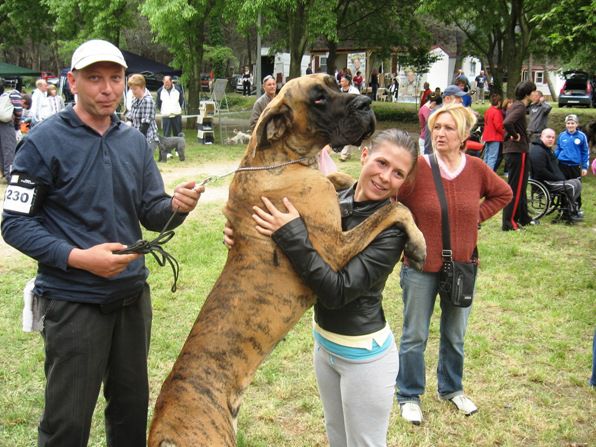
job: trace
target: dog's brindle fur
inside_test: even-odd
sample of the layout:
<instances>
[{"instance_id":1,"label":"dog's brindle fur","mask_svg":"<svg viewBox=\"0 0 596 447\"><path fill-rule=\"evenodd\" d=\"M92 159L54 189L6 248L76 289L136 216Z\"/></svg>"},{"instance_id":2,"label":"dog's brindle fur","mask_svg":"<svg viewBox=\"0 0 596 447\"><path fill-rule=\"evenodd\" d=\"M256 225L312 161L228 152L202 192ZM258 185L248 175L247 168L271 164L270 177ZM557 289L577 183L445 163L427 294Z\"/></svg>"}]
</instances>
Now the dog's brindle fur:
<instances>
[{"instance_id":1,"label":"dog's brindle fur","mask_svg":"<svg viewBox=\"0 0 596 447\"><path fill-rule=\"evenodd\" d=\"M269 197L279 208L282 197L288 197L305 220L313 246L334 269L339 269L364 248L384 229L398 222L409 235L408 255L421 266L425 255L424 240L407 209L400 205L387 205L354 229L343 233L335 187L317 170L299 163L272 170L237 172L232 182L225 214L234 229L234 242L222 273L205 302L173 368L163 385L157 401L150 431L149 447L236 446L235 425L243 394L259 365L314 302L316 296L298 277L287 259L269 238L258 234L251 216L253 205L262 205L261 196ZM262 113L240 166L269 166L303 157L313 157L329 142L333 148L360 142L374 131L374 116L369 108L370 100L364 96L340 94L333 79L325 74L303 76L288 83Z\"/></svg>"}]
</instances>

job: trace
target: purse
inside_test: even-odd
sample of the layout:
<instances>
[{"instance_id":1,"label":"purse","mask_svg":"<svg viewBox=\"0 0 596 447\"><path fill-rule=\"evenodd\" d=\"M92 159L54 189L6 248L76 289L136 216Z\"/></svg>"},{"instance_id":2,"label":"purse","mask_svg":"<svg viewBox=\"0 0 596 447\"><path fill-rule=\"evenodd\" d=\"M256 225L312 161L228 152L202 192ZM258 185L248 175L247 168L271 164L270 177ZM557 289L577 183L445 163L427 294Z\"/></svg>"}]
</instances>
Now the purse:
<instances>
[{"instance_id":1,"label":"purse","mask_svg":"<svg viewBox=\"0 0 596 447\"><path fill-rule=\"evenodd\" d=\"M443 264L439 274L439 294L442 299L456 307L469 307L473 301L475 283L477 274L478 262L478 254L477 247L475 247L470 261L466 262L453 261L450 240L448 212L447 204L442 184L438 164L434 153L430 155L430 161L435 185L441 208L441 221L443 246L442 253Z\"/></svg>"}]
</instances>

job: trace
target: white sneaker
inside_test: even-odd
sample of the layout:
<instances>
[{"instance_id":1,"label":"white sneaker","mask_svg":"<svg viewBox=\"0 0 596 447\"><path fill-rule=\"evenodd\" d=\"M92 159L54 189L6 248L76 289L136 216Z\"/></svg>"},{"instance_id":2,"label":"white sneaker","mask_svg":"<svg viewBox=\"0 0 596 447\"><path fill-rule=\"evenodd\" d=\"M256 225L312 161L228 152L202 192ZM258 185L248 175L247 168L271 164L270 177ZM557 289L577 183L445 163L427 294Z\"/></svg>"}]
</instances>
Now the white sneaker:
<instances>
[{"instance_id":1,"label":"white sneaker","mask_svg":"<svg viewBox=\"0 0 596 447\"><path fill-rule=\"evenodd\" d=\"M401 417L411 423L415 425L420 425L422 421L422 413L420 405L416 402L407 402L400 405L401 411Z\"/></svg>"},{"instance_id":2,"label":"white sneaker","mask_svg":"<svg viewBox=\"0 0 596 447\"><path fill-rule=\"evenodd\" d=\"M457 407L459 411L463 412L466 416L470 416L478 411L478 409L471 399L464 395L458 395L449 400Z\"/></svg>"}]
</instances>

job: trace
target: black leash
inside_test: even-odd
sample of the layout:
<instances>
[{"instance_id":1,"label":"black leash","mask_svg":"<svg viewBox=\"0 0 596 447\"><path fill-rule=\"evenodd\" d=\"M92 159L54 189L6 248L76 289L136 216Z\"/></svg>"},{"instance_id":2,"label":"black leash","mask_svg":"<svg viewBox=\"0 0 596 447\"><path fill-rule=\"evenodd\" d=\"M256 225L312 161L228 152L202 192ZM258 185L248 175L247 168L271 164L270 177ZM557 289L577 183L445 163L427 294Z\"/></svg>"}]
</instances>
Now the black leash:
<instances>
[{"instance_id":1,"label":"black leash","mask_svg":"<svg viewBox=\"0 0 596 447\"><path fill-rule=\"evenodd\" d=\"M174 230L167 230L178 211L174 211L158 236L152 240L148 241L141 239L124 249L114 251L113 254L151 254L159 265L162 267L169 263L173 271L174 281L170 291L176 292L176 286L180 268L177 259L165 250L162 245L166 243L172 239L175 233Z\"/></svg>"}]
</instances>

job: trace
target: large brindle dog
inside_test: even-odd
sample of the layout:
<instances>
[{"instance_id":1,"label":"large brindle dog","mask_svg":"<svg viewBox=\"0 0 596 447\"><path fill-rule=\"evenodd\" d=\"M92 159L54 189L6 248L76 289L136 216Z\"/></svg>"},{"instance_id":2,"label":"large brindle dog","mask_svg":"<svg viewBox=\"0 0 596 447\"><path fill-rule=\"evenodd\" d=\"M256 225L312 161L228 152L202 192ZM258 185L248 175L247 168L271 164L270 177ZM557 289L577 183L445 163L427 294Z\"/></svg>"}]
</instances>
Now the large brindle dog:
<instances>
[{"instance_id":1,"label":"large brindle dog","mask_svg":"<svg viewBox=\"0 0 596 447\"><path fill-rule=\"evenodd\" d=\"M347 144L358 144L374 132L374 116L370 108L370 99L365 96L340 94L332 76L317 74L298 78L287 83L264 111L258 122L240 167L274 166L304 158L301 162L271 169L237 172L231 184L225 214L234 229L235 240L222 273L205 302L173 368L163 385L156 404L149 437L149 447L236 446L236 420L244 392L260 364L314 302L316 296L296 275L289 262L270 239L259 234L251 217L253 205L261 205L261 196L267 196L279 207L283 197L288 197L304 218L314 247L334 269L339 269L364 248L385 228L398 223L407 233L410 239L406 248L409 257L421 266L425 256L425 243L408 210L400 204L387 205L354 229L342 234L339 208L334 185L311 166L313 157L328 143L335 149Z\"/></svg>"}]
</instances>

